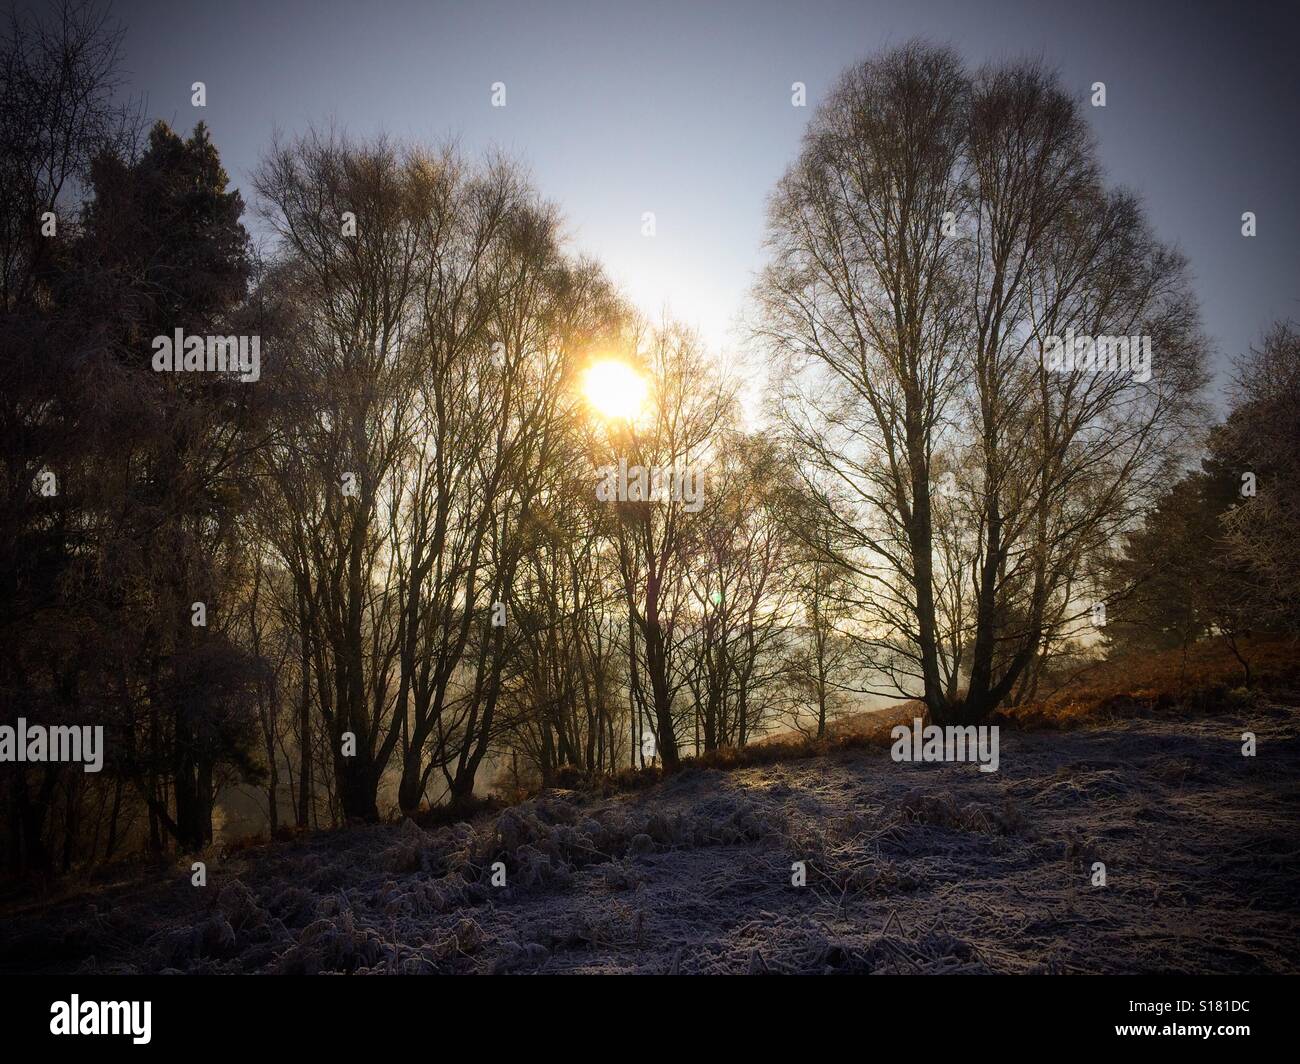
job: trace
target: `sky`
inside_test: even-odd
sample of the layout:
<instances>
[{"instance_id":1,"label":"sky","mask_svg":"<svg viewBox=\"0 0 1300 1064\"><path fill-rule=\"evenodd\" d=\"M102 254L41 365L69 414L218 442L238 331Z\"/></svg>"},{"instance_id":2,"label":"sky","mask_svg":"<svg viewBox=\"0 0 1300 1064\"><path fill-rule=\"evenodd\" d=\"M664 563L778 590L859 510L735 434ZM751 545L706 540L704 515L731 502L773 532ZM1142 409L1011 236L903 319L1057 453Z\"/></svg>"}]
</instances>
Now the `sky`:
<instances>
[{"instance_id":1,"label":"sky","mask_svg":"<svg viewBox=\"0 0 1300 1064\"><path fill-rule=\"evenodd\" d=\"M669 312L698 330L712 351L729 354L743 346L736 325L761 264L766 196L795 157L807 120L843 68L881 49L917 37L955 46L971 65L1026 56L1045 59L1086 106L1109 179L1142 195L1156 233L1187 255L1220 379L1230 357L1257 343L1269 322L1300 317L1300 121L1300 3L1024 2L757 0L750 2L497 2L266 0L195 4L164 0L118 0L113 10L126 26L124 75L151 119L160 117L184 131L205 120L234 183L252 200L251 177L275 130L290 136L312 124L435 144L454 136L471 155L498 148L527 165L540 192L561 207L573 250L594 255L644 312ZM1096 80L1106 84L1105 108L1087 103ZM791 106L793 82L807 85L807 107ZM195 80L206 83L206 108L190 105ZM1241 236L1244 211L1256 214L1257 236ZM505 85L505 107L492 107L493 84ZM643 236L644 213L654 212L655 235Z\"/></svg>"}]
</instances>

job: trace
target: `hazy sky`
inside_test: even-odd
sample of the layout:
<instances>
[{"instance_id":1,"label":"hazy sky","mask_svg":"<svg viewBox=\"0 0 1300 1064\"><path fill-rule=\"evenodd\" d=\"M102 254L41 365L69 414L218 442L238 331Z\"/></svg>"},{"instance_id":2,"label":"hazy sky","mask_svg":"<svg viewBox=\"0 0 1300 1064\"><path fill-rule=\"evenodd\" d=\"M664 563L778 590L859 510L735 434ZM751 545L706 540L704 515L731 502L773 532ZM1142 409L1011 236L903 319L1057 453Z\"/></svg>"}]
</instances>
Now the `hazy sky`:
<instances>
[{"instance_id":1,"label":"hazy sky","mask_svg":"<svg viewBox=\"0 0 1300 1064\"><path fill-rule=\"evenodd\" d=\"M233 181L251 198L249 177L275 128L287 133L330 121L356 135L380 131L433 143L454 135L472 153L494 145L527 162L541 191L563 208L574 248L596 255L644 310L672 309L715 348L736 346L729 330L759 266L766 194L797 153L801 132L839 70L882 47L919 36L956 46L970 62L1026 55L1045 57L1083 100L1095 80L1106 82L1108 106L1088 109L1111 180L1141 192L1157 232L1188 255L1218 362L1256 341L1265 325L1279 317L1300 318L1299 3L1273 3L935 2L920 0L689 3L405 2L120 0L114 10L127 25L126 66L132 89L145 97L148 113L188 130L200 117L208 123ZM1240 217L1246 209L1257 213L1258 236L1242 238ZM791 106L791 82L807 83L808 107ZM190 85L206 82L207 108L190 106ZM644 211L656 213L657 236L640 235ZM505 83L507 106L491 107L492 83Z\"/></svg>"}]
</instances>

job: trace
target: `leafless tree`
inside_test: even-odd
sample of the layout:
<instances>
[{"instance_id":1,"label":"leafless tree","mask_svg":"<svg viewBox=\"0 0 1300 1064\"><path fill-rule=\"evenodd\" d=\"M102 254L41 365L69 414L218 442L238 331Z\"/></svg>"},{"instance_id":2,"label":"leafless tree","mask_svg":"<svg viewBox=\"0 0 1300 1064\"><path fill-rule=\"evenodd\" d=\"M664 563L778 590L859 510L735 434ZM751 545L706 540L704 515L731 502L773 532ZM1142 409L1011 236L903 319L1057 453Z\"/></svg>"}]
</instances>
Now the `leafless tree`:
<instances>
[{"instance_id":1,"label":"leafless tree","mask_svg":"<svg viewBox=\"0 0 1300 1064\"><path fill-rule=\"evenodd\" d=\"M1201 342L1181 260L1154 240L1133 197L1103 189L1085 123L1053 77L1032 63L988 68L971 77L949 50L913 42L849 69L814 120L801 155L773 196L769 234L771 262L759 286L760 336L785 363L783 424L801 454L807 488L823 499L837 534L856 539L854 565L871 592L873 665L897 696L923 695L935 719L979 720L1008 696L1039 653L1065 599L1087 593L1078 586L1085 562L1150 502L1177 455L1177 435L1195 413L1193 397L1201 382ZM1082 337L1143 335L1154 353L1150 379L1137 372L1053 371L1042 355L1049 339L1071 331ZM946 472L956 499L936 506L937 481ZM942 455L964 455L960 469Z\"/></svg>"}]
</instances>

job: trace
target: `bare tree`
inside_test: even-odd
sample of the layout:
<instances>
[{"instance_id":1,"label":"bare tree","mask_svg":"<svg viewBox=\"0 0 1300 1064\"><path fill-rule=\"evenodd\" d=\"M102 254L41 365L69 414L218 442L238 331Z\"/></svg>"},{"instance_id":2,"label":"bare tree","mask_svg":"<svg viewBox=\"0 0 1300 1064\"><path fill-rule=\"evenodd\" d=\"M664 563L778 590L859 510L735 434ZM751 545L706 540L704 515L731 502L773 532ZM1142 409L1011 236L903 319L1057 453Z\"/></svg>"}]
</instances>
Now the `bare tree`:
<instances>
[{"instance_id":1,"label":"bare tree","mask_svg":"<svg viewBox=\"0 0 1300 1064\"><path fill-rule=\"evenodd\" d=\"M970 78L950 51L913 43L851 68L813 122L801 158L779 185L771 207L769 266L760 285L761 336L786 363L782 414L788 436L803 457L803 480L823 504L837 534L857 542L850 561L872 592L874 667L897 696L923 695L935 719L980 720L1010 694L1043 647L1067 601L1087 595L1086 563L1140 513L1175 460L1177 437L1195 414L1194 394L1202 382L1201 345L1181 259L1153 239L1133 198L1103 190L1078 106L1035 64L990 68ZM1057 373L1042 355L1052 337L1136 337L1156 359L1146 376L1126 363L1116 373L1068 364ZM947 472L954 499L936 506L937 480Z\"/></svg>"},{"instance_id":2,"label":"bare tree","mask_svg":"<svg viewBox=\"0 0 1300 1064\"><path fill-rule=\"evenodd\" d=\"M399 599L395 589L398 560L389 549L386 533L396 518L387 490L411 446L415 415L413 386L422 352L415 316L425 206L438 195L439 171L420 155L402 156L384 140L359 147L314 132L292 145L275 147L255 179L265 215L280 237L285 264L278 276L291 285L303 379L312 389L293 444L306 467L300 480L290 481L284 464L279 481L290 493L286 514L302 518L288 537L282 562L295 575L308 620L318 701L331 741L338 794L344 816L375 819L379 782L397 741L399 716L392 679L399 653Z\"/></svg>"},{"instance_id":3,"label":"bare tree","mask_svg":"<svg viewBox=\"0 0 1300 1064\"><path fill-rule=\"evenodd\" d=\"M667 498L626 497L611 504L610 528L629 618L629 670L631 695L639 711L633 734L633 756L645 751L641 727L648 728L665 769L674 771L680 762L677 695L685 683L686 662L679 660L679 645L687 633L690 592L689 554L695 530L694 502L666 491ZM680 327L666 324L663 328L641 330L630 345L650 384L650 412L645 424L627 423L608 427L592 445L595 464L659 472L661 479L702 474L717 433L732 415L735 386L725 380L700 349L696 337Z\"/></svg>"}]
</instances>

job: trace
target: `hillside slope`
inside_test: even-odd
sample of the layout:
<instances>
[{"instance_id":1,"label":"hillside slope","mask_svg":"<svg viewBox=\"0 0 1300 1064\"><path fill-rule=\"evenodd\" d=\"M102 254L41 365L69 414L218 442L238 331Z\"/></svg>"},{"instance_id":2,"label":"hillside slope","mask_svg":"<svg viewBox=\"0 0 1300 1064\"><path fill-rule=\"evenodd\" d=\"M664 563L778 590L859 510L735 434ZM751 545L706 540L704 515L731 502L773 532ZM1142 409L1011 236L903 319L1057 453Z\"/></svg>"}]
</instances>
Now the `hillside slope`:
<instances>
[{"instance_id":1,"label":"hillside slope","mask_svg":"<svg viewBox=\"0 0 1300 1064\"><path fill-rule=\"evenodd\" d=\"M1000 772L982 775L973 765L896 765L881 751L861 750L729 772L697 768L640 793L603 797L558 791L477 821L428 832L412 824L347 829L256 849L210 864L207 888L190 887L188 864L145 880L102 889L41 912L13 912L0 922L0 966L9 971L370 972L1300 972L1300 709L1267 700L1238 715L1137 719L1066 732L1002 732ZM1240 734L1248 728L1258 735L1258 756L1242 757ZM508 887L490 886L491 862L506 864ZM807 887L791 887L791 864L806 862ZM1090 885L1093 862L1105 862L1107 886Z\"/></svg>"}]
</instances>

